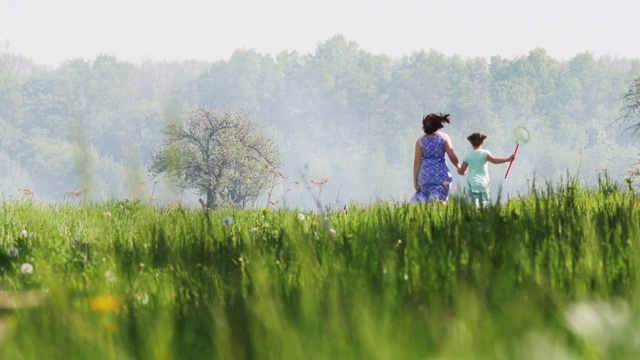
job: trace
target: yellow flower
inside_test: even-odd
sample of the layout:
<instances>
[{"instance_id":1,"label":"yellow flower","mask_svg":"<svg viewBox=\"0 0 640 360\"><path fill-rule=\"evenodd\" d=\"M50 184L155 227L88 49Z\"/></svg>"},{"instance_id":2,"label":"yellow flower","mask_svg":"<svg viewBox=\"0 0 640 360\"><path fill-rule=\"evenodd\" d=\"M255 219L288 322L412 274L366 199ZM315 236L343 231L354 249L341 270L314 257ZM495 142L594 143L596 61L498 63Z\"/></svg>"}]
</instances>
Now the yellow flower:
<instances>
[{"instance_id":1,"label":"yellow flower","mask_svg":"<svg viewBox=\"0 0 640 360\"><path fill-rule=\"evenodd\" d=\"M109 313L117 311L120 308L121 304L120 300L113 296L109 295L103 295L97 296L92 298L90 302L90 306L95 312Z\"/></svg>"}]
</instances>

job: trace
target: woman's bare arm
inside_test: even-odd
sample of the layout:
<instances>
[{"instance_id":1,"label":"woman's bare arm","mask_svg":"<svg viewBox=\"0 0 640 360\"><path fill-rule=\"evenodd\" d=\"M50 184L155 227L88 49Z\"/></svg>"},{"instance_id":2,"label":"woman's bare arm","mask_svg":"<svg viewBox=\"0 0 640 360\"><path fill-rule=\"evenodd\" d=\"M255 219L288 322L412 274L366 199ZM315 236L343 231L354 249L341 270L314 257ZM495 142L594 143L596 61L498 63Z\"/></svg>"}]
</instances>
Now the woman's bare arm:
<instances>
[{"instance_id":1,"label":"woman's bare arm","mask_svg":"<svg viewBox=\"0 0 640 360\"><path fill-rule=\"evenodd\" d=\"M444 134L445 140L445 150L450 160L453 164L455 166L456 170L459 170L459 160L453 148L452 142L449 136L450 135Z\"/></svg>"},{"instance_id":2,"label":"woman's bare arm","mask_svg":"<svg viewBox=\"0 0 640 360\"><path fill-rule=\"evenodd\" d=\"M416 142L415 149L414 162L413 169L413 173L414 187L416 191L420 191L418 180L418 176L421 163L422 159L422 152L419 140L417 141Z\"/></svg>"}]
</instances>

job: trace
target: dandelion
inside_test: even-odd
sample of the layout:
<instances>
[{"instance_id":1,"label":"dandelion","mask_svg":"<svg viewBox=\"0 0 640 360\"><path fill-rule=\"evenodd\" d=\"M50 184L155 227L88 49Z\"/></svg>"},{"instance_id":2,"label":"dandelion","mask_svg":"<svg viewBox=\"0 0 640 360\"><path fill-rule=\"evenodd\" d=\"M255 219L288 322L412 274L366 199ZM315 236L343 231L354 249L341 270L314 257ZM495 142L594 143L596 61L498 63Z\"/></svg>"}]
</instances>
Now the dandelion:
<instances>
[{"instance_id":1,"label":"dandelion","mask_svg":"<svg viewBox=\"0 0 640 360\"><path fill-rule=\"evenodd\" d=\"M108 282L114 282L116 279L115 273L111 270L107 270L104 274L105 278L107 281Z\"/></svg>"},{"instance_id":2,"label":"dandelion","mask_svg":"<svg viewBox=\"0 0 640 360\"><path fill-rule=\"evenodd\" d=\"M7 251L8 256L13 257L17 257L19 254L19 250L15 247L10 247Z\"/></svg>"},{"instance_id":3,"label":"dandelion","mask_svg":"<svg viewBox=\"0 0 640 360\"><path fill-rule=\"evenodd\" d=\"M270 211L270 209L265 207L265 208L262 209L263 216L266 216Z\"/></svg>"},{"instance_id":4,"label":"dandelion","mask_svg":"<svg viewBox=\"0 0 640 360\"><path fill-rule=\"evenodd\" d=\"M225 228L226 227L230 226L233 222L233 218L229 216L225 216L227 217L222 218L222 224Z\"/></svg>"},{"instance_id":5,"label":"dandelion","mask_svg":"<svg viewBox=\"0 0 640 360\"><path fill-rule=\"evenodd\" d=\"M330 228L329 231L330 234L334 236L337 234L336 230L332 228Z\"/></svg>"},{"instance_id":6,"label":"dandelion","mask_svg":"<svg viewBox=\"0 0 640 360\"><path fill-rule=\"evenodd\" d=\"M304 221L305 219L305 215L301 213L298 214L298 218L300 221Z\"/></svg>"},{"instance_id":7,"label":"dandelion","mask_svg":"<svg viewBox=\"0 0 640 360\"><path fill-rule=\"evenodd\" d=\"M254 227L250 229L250 233L251 233L253 234L258 232L258 229L255 227Z\"/></svg>"},{"instance_id":8,"label":"dandelion","mask_svg":"<svg viewBox=\"0 0 640 360\"><path fill-rule=\"evenodd\" d=\"M32 274L34 269L33 265L30 263L23 263L21 266L21 273L26 274Z\"/></svg>"},{"instance_id":9,"label":"dandelion","mask_svg":"<svg viewBox=\"0 0 640 360\"><path fill-rule=\"evenodd\" d=\"M103 216L106 217L111 217L111 213L108 211L104 212L103 211Z\"/></svg>"},{"instance_id":10,"label":"dandelion","mask_svg":"<svg viewBox=\"0 0 640 360\"><path fill-rule=\"evenodd\" d=\"M409 278L408 274L404 274L404 279L406 282Z\"/></svg>"},{"instance_id":11,"label":"dandelion","mask_svg":"<svg viewBox=\"0 0 640 360\"><path fill-rule=\"evenodd\" d=\"M26 229L24 229L21 231L21 235L24 237L27 237L28 235L28 233Z\"/></svg>"},{"instance_id":12,"label":"dandelion","mask_svg":"<svg viewBox=\"0 0 640 360\"><path fill-rule=\"evenodd\" d=\"M97 296L92 298L90 302L90 308L97 312L108 313L117 311L120 308L121 304L120 300L113 296L109 295L103 295Z\"/></svg>"}]
</instances>

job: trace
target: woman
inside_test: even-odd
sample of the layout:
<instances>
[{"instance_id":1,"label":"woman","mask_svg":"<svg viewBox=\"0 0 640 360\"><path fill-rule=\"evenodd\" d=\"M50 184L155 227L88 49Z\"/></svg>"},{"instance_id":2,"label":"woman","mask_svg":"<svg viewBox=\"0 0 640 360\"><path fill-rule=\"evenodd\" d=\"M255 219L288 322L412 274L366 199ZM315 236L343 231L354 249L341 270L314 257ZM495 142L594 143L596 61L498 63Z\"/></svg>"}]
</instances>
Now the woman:
<instances>
[{"instance_id":1,"label":"woman","mask_svg":"<svg viewBox=\"0 0 640 360\"><path fill-rule=\"evenodd\" d=\"M415 154L413 170L414 186L416 191L411 200L413 202L428 201L426 202L439 201L443 202L447 201L452 178L451 173L446 163L445 154L448 155L449 159L454 165L457 171L459 168L459 161L455 153L450 137L446 134L438 131L444 127L444 123L450 123L449 114L436 113L432 113L425 116L422 120L424 135L417 140L415 147Z\"/></svg>"}]
</instances>

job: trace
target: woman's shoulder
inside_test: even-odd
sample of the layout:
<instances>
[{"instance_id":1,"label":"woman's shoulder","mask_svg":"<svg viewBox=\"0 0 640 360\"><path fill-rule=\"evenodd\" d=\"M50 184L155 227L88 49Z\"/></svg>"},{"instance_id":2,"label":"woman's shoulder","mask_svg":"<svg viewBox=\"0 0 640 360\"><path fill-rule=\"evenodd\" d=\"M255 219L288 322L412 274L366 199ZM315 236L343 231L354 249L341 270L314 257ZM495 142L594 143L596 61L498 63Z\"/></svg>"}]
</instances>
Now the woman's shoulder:
<instances>
[{"instance_id":1,"label":"woman's shoulder","mask_svg":"<svg viewBox=\"0 0 640 360\"><path fill-rule=\"evenodd\" d=\"M447 133L439 131L438 130L437 134L439 137L445 141L451 141L450 138L450 137Z\"/></svg>"}]
</instances>

